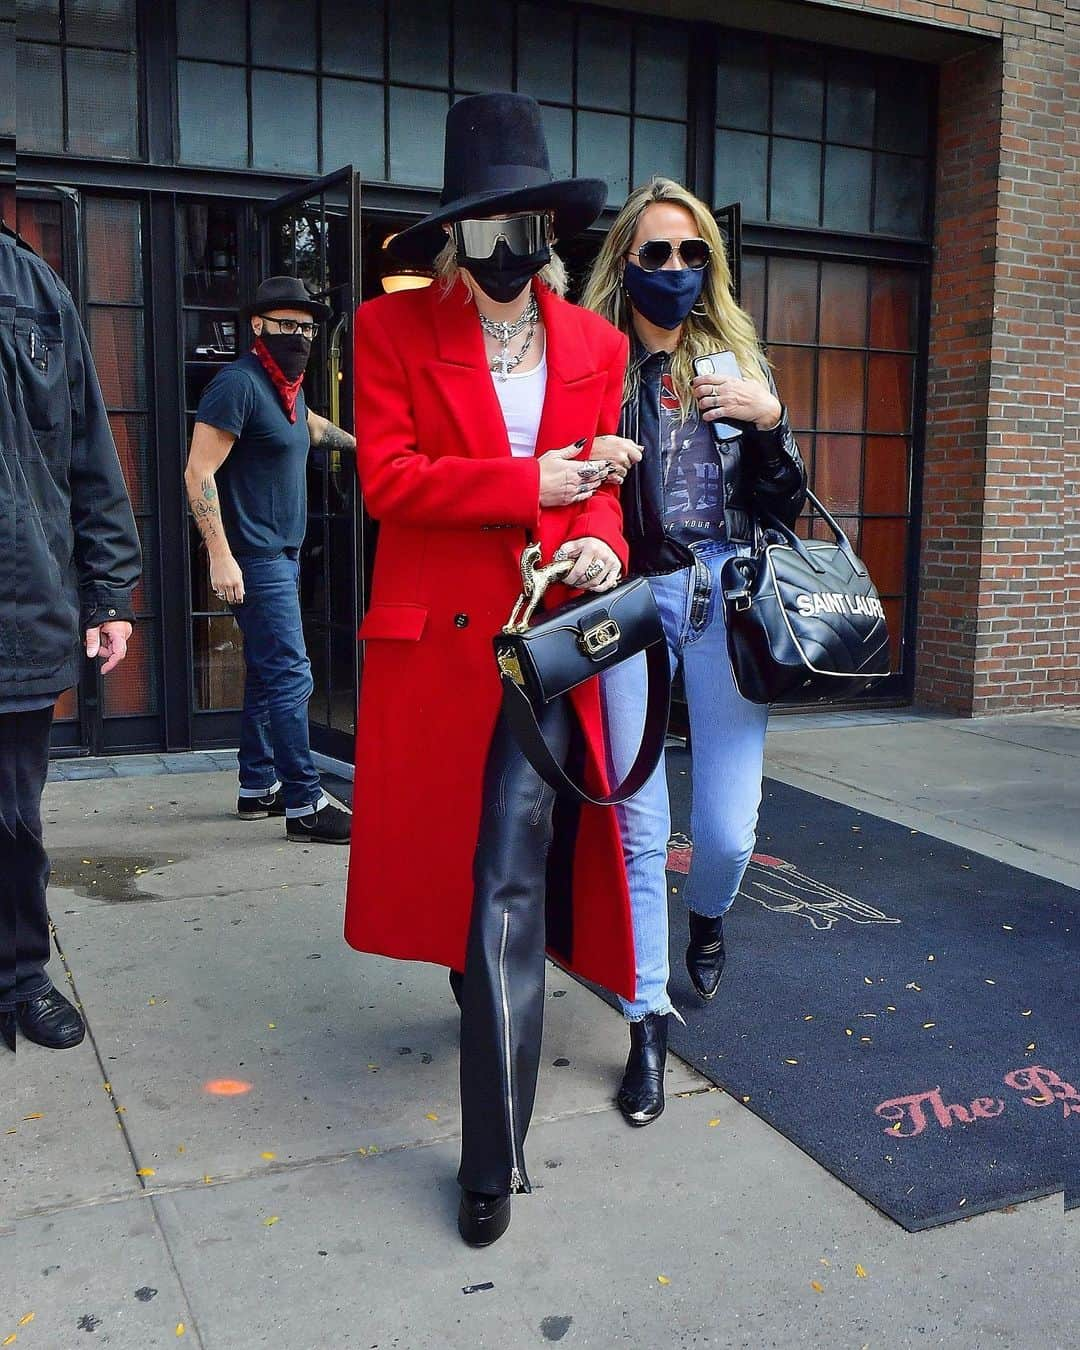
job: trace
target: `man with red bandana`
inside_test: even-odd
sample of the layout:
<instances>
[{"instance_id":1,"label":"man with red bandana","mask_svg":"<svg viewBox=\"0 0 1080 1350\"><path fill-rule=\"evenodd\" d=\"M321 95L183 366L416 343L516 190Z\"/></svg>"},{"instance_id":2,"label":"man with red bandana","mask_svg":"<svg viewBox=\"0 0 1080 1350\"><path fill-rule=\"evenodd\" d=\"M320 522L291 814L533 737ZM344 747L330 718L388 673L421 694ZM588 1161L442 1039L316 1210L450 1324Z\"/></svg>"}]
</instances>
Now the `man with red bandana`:
<instances>
[{"instance_id":1,"label":"man with red bandana","mask_svg":"<svg viewBox=\"0 0 1080 1350\"><path fill-rule=\"evenodd\" d=\"M264 280L244 314L254 335L253 347L210 381L200 400L185 476L188 497L209 558L211 586L218 597L228 603L243 634L246 678L240 737L238 817L248 820L284 815L288 840L347 844L351 817L326 799L310 752L307 709L313 685L303 634L298 591L299 555L307 520L306 469L311 446L329 451L355 448L355 438L307 408L301 385L316 332L332 311L311 297L300 278L281 276Z\"/></svg>"}]
</instances>

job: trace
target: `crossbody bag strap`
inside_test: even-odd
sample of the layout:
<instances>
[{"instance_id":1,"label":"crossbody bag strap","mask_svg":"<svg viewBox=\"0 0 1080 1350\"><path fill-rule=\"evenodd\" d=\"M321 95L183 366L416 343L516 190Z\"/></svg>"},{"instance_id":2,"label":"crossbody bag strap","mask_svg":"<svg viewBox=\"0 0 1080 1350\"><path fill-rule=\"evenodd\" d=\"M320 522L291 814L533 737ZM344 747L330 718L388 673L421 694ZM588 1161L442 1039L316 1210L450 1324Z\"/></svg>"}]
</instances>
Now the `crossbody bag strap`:
<instances>
[{"instance_id":1,"label":"crossbody bag strap","mask_svg":"<svg viewBox=\"0 0 1080 1350\"><path fill-rule=\"evenodd\" d=\"M662 755L667 732L671 686L670 663L666 642L656 642L646 649L648 688L644 728L637 756L622 782L605 796L593 796L581 785L572 780L550 750L540 728L533 705L524 691L507 676L503 676L503 711L523 753L539 776L558 793L571 795L584 802L599 806L619 805L634 796L650 778Z\"/></svg>"}]
</instances>

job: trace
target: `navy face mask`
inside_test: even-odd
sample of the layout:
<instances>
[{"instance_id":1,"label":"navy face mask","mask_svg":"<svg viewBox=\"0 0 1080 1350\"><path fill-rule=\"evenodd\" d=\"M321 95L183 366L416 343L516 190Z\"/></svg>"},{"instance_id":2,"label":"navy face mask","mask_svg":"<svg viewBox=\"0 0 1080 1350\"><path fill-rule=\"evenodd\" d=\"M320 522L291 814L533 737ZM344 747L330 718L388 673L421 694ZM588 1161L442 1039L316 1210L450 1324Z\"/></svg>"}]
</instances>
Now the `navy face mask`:
<instances>
[{"instance_id":1,"label":"navy face mask","mask_svg":"<svg viewBox=\"0 0 1080 1350\"><path fill-rule=\"evenodd\" d=\"M649 272L631 263L627 263L624 270L624 281L632 303L645 319L666 330L672 330L680 326L687 318L701 294L707 270L661 268L657 271Z\"/></svg>"}]
</instances>

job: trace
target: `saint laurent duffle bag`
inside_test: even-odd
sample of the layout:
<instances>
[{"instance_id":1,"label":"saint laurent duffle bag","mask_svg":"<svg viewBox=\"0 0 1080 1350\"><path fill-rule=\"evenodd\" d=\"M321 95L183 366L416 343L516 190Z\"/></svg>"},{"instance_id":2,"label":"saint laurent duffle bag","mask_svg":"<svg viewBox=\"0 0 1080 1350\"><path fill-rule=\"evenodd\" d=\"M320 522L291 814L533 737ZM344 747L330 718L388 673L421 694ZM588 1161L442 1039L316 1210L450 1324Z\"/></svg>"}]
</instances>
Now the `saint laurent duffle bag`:
<instances>
[{"instance_id":1,"label":"saint laurent duffle bag","mask_svg":"<svg viewBox=\"0 0 1080 1350\"><path fill-rule=\"evenodd\" d=\"M803 540L774 516L762 515L764 531L756 551L751 556L734 556L725 563L721 576L728 645L736 685L743 697L754 703L769 704L850 698L889 673L890 649L885 612L869 572L836 521L814 495L808 492L807 498L834 535L834 540Z\"/></svg>"}]
</instances>

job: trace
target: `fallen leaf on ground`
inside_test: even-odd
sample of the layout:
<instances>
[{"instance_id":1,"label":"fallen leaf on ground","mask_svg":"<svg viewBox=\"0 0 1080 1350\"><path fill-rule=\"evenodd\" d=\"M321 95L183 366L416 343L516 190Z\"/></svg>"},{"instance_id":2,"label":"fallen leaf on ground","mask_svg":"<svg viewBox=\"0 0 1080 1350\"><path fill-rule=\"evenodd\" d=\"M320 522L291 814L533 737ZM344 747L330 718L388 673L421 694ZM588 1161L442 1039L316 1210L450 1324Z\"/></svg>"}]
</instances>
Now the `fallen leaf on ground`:
<instances>
[{"instance_id":1,"label":"fallen leaf on ground","mask_svg":"<svg viewBox=\"0 0 1080 1350\"><path fill-rule=\"evenodd\" d=\"M855 1264L855 1273L858 1278L863 1279L867 1278L867 1272L861 1264Z\"/></svg>"},{"instance_id":2,"label":"fallen leaf on ground","mask_svg":"<svg viewBox=\"0 0 1080 1350\"><path fill-rule=\"evenodd\" d=\"M928 1029L933 1028L937 1024L934 1022L927 1022L923 1024L923 1029Z\"/></svg>"},{"instance_id":3,"label":"fallen leaf on ground","mask_svg":"<svg viewBox=\"0 0 1080 1350\"><path fill-rule=\"evenodd\" d=\"M789 1065L798 1065L798 1060L793 1058L787 1058L784 1062Z\"/></svg>"},{"instance_id":4,"label":"fallen leaf on ground","mask_svg":"<svg viewBox=\"0 0 1080 1350\"><path fill-rule=\"evenodd\" d=\"M137 1175L141 1177L151 1177L155 1175L155 1169L147 1167L137 1169Z\"/></svg>"},{"instance_id":5,"label":"fallen leaf on ground","mask_svg":"<svg viewBox=\"0 0 1080 1350\"><path fill-rule=\"evenodd\" d=\"M262 1222L268 1227L272 1226L279 1222L279 1216L271 1216Z\"/></svg>"},{"instance_id":6,"label":"fallen leaf on ground","mask_svg":"<svg viewBox=\"0 0 1080 1350\"><path fill-rule=\"evenodd\" d=\"M431 1112L425 1114L425 1119L435 1122L439 1120L438 1114Z\"/></svg>"},{"instance_id":7,"label":"fallen leaf on ground","mask_svg":"<svg viewBox=\"0 0 1080 1350\"><path fill-rule=\"evenodd\" d=\"M262 1159L267 1160L276 1160L276 1153L264 1151L260 1155Z\"/></svg>"},{"instance_id":8,"label":"fallen leaf on ground","mask_svg":"<svg viewBox=\"0 0 1080 1350\"><path fill-rule=\"evenodd\" d=\"M721 1122L720 1118L714 1118L707 1123L710 1128L718 1126Z\"/></svg>"},{"instance_id":9,"label":"fallen leaf on ground","mask_svg":"<svg viewBox=\"0 0 1080 1350\"><path fill-rule=\"evenodd\" d=\"M657 1276L657 1282L662 1285L669 1285L671 1281L667 1276L661 1274Z\"/></svg>"},{"instance_id":10,"label":"fallen leaf on ground","mask_svg":"<svg viewBox=\"0 0 1080 1350\"><path fill-rule=\"evenodd\" d=\"M812 1280L810 1283L811 1287L816 1293L824 1293L824 1287L818 1280Z\"/></svg>"},{"instance_id":11,"label":"fallen leaf on ground","mask_svg":"<svg viewBox=\"0 0 1080 1350\"><path fill-rule=\"evenodd\" d=\"M176 1337L182 1337L185 1333L185 1324L181 1322L176 1325L175 1332Z\"/></svg>"},{"instance_id":12,"label":"fallen leaf on ground","mask_svg":"<svg viewBox=\"0 0 1080 1350\"><path fill-rule=\"evenodd\" d=\"M23 1316L19 1321L17 1325L19 1326L23 1326L27 1325L34 1320L36 1314L32 1311Z\"/></svg>"},{"instance_id":13,"label":"fallen leaf on ground","mask_svg":"<svg viewBox=\"0 0 1080 1350\"><path fill-rule=\"evenodd\" d=\"M21 1118L25 1121L29 1121L41 1119L43 1118L43 1113L32 1113Z\"/></svg>"},{"instance_id":14,"label":"fallen leaf on ground","mask_svg":"<svg viewBox=\"0 0 1080 1350\"><path fill-rule=\"evenodd\" d=\"M17 1339L16 1333L12 1333L4 1339L0 1344L5 1347L9 1346L15 1343Z\"/></svg>"}]
</instances>

